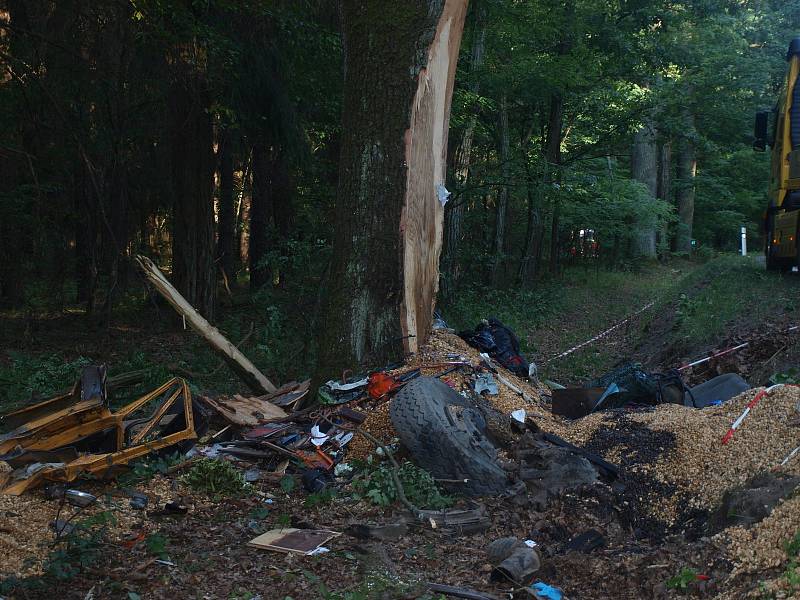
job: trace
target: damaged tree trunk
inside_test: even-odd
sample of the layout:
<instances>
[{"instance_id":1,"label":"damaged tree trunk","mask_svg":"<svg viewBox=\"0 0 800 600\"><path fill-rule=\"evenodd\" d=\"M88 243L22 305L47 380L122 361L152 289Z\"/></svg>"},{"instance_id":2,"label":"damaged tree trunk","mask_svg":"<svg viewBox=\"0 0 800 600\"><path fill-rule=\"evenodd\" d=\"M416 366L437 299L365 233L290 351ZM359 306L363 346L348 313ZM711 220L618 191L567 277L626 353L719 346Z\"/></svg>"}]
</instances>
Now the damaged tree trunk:
<instances>
[{"instance_id":1,"label":"damaged tree trunk","mask_svg":"<svg viewBox=\"0 0 800 600\"><path fill-rule=\"evenodd\" d=\"M214 351L218 353L229 365L236 374L256 393L262 395L276 391L276 386L265 376L228 340L199 313L172 285L158 268L149 258L137 255L136 260L146 277L156 289L175 309L197 333L204 337Z\"/></svg>"},{"instance_id":2,"label":"damaged tree trunk","mask_svg":"<svg viewBox=\"0 0 800 600\"><path fill-rule=\"evenodd\" d=\"M381 365L415 351L429 333L439 277L438 264L442 238L443 208L438 196L444 184L450 106L456 64L468 0L412 0L392 4L377 0L344 0L340 3L345 69L339 185L333 227L335 235L327 301L319 333L320 377L359 365Z\"/></svg>"}]
</instances>

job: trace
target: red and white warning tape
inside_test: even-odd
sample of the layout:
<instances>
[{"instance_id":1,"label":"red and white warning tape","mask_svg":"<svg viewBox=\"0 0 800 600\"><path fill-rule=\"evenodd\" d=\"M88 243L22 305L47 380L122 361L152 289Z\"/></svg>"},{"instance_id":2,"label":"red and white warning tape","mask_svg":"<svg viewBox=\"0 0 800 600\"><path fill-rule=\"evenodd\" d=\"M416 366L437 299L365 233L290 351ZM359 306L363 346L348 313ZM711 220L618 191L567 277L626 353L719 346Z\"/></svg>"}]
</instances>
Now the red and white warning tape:
<instances>
[{"instance_id":1,"label":"red and white warning tape","mask_svg":"<svg viewBox=\"0 0 800 600\"><path fill-rule=\"evenodd\" d=\"M800 452L800 446L798 446L798 447L791 451L776 468L779 468L784 466L796 455Z\"/></svg>"},{"instance_id":2,"label":"red and white warning tape","mask_svg":"<svg viewBox=\"0 0 800 600\"><path fill-rule=\"evenodd\" d=\"M678 367L677 370L680 371L696 366L744 348L750 345L750 341L738 345L708 356L704 358L696 360ZM800 325L792 326L786 329L783 333L788 333L800 329Z\"/></svg>"},{"instance_id":3,"label":"red and white warning tape","mask_svg":"<svg viewBox=\"0 0 800 600\"><path fill-rule=\"evenodd\" d=\"M558 355L549 359L544 363L546 364L569 355L578 350L602 338L626 323L654 305L656 301L652 301L625 319L613 325L613 326L590 339L567 350Z\"/></svg>"},{"instance_id":4,"label":"red and white warning tape","mask_svg":"<svg viewBox=\"0 0 800 600\"><path fill-rule=\"evenodd\" d=\"M742 413L734 422L723 437L722 442L723 445L727 444L733 436L735 431L739 428L744 420L754 407L766 396L774 390L784 387L789 384L777 384L759 391L756 395L746 406ZM792 455L787 458L786 462L790 459Z\"/></svg>"}]
</instances>

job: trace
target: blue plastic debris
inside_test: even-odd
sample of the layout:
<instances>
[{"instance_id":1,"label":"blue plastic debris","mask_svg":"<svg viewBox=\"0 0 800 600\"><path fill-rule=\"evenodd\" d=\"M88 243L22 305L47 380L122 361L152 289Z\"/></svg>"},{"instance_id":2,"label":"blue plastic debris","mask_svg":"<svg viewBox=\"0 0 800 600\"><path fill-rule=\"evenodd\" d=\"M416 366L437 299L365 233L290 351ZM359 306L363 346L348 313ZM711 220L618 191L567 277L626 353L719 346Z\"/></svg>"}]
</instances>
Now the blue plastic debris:
<instances>
[{"instance_id":1,"label":"blue plastic debris","mask_svg":"<svg viewBox=\"0 0 800 600\"><path fill-rule=\"evenodd\" d=\"M537 598L545 600L562 600L562 593L560 589L548 585L540 581L534 583L531 587L534 591Z\"/></svg>"}]
</instances>

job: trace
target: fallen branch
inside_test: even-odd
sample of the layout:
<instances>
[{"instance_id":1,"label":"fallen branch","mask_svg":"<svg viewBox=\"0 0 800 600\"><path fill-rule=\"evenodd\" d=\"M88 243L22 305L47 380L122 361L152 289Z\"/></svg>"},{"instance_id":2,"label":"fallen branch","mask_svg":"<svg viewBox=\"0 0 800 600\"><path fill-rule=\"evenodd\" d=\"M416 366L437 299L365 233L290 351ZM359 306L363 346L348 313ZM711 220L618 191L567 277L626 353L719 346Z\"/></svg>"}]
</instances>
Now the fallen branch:
<instances>
[{"instance_id":1,"label":"fallen branch","mask_svg":"<svg viewBox=\"0 0 800 600\"><path fill-rule=\"evenodd\" d=\"M236 374L255 392L259 394L267 394L275 391L277 387L246 358L243 354L200 314L187 301L172 285L158 268L149 258L139 255L136 260L146 277L155 288L189 324L198 333L204 337L214 351L221 355Z\"/></svg>"}]
</instances>

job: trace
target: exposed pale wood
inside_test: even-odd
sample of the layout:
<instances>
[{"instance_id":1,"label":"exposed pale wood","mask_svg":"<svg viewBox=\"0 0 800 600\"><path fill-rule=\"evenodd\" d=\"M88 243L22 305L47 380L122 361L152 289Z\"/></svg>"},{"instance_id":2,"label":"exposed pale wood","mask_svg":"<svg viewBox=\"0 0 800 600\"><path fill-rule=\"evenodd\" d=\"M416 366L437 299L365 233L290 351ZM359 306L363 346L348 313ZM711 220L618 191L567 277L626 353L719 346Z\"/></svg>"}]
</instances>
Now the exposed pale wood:
<instances>
[{"instance_id":1,"label":"exposed pale wood","mask_svg":"<svg viewBox=\"0 0 800 600\"><path fill-rule=\"evenodd\" d=\"M445 183L446 157L450 110L454 78L467 7L467 0L446 0L428 54L427 66L419 73L409 129L405 132L407 175L405 199L400 226L403 251L403 299L400 311L405 352L414 352L429 336L439 278L439 261L443 232L443 208L437 197L437 187Z\"/></svg>"},{"instance_id":2,"label":"exposed pale wood","mask_svg":"<svg viewBox=\"0 0 800 600\"><path fill-rule=\"evenodd\" d=\"M274 405L267 401L256 397L247 398L236 394L233 398L219 397L214 399L200 396L199 398L211 406L227 420L234 424L244 426L255 426L287 417L287 413L279 407Z\"/></svg>"},{"instance_id":3,"label":"exposed pale wood","mask_svg":"<svg viewBox=\"0 0 800 600\"><path fill-rule=\"evenodd\" d=\"M259 394L268 394L276 391L276 386L247 359L242 353L199 313L189 303L172 285L158 268L149 258L142 256L137 256L136 260L146 277L161 295L165 298L196 332L203 336L215 352L221 355L242 380L255 392Z\"/></svg>"}]
</instances>

